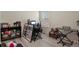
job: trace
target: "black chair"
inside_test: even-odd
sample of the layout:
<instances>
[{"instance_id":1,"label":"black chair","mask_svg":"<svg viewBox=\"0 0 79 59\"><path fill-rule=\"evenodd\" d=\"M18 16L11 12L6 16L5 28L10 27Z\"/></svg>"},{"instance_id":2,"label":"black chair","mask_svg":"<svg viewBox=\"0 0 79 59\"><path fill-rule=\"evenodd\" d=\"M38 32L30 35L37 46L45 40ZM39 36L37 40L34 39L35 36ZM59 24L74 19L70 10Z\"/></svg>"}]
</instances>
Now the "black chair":
<instances>
[{"instance_id":1,"label":"black chair","mask_svg":"<svg viewBox=\"0 0 79 59\"><path fill-rule=\"evenodd\" d=\"M42 39L41 34L42 30L40 24L39 23L34 25L33 26L33 30L32 35L32 39L35 41L39 39Z\"/></svg>"}]
</instances>

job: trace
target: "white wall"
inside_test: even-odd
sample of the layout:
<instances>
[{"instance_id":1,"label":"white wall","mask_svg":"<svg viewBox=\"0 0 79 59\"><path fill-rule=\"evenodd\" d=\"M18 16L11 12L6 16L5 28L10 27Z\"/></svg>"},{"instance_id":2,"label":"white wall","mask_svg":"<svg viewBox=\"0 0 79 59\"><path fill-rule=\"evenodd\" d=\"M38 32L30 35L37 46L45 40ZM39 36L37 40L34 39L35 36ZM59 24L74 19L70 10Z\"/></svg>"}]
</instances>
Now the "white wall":
<instances>
[{"instance_id":1,"label":"white wall","mask_svg":"<svg viewBox=\"0 0 79 59\"><path fill-rule=\"evenodd\" d=\"M67 26L71 26L73 28L78 28L78 26L76 26L76 21L79 20L79 12L77 11L48 11L48 20L45 20L41 19L41 22L43 22L43 25L44 23L46 27L47 25L51 27L56 27ZM1 22L9 22L11 24L16 21L21 21L22 22L22 26L26 21L27 19L32 18L37 19L35 20L39 19L39 12L37 11L2 11L4 12L0 12L2 14L1 17L2 15ZM45 24L45 23L46 23L47 24Z\"/></svg>"},{"instance_id":2,"label":"white wall","mask_svg":"<svg viewBox=\"0 0 79 59\"><path fill-rule=\"evenodd\" d=\"M0 12L0 24L1 22L1 10Z\"/></svg>"},{"instance_id":3,"label":"white wall","mask_svg":"<svg viewBox=\"0 0 79 59\"><path fill-rule=\"evenodd\" d=\"M71 27L76 29L77 28L79 29L78 25L77 27L76 24L76 21L79 20L79 12L77 11L49 11L48 13L48 17L49 23L51 26L52 27L56 27L67 26L71 26Z\"/></svg>"},{"instance_id":4,"label":"white wall","mask_svg":"<svg viewBox=\"0 0 79 59\"><path fill-rule=\"evenodd\" d=\"M0 23L1 23L1 10L0 12ZM1 43L1 35L0 36L0 45ZM1 29L1 26L0 24L0 30ZM1 30L0 31L0 35L1 34Z\"/></svg>"},{"instance_id":5,"label":"white wall","mask_svg":"<svg viewBox=\"0 0 79 59\"><path fill-rule=\"evenodd\" d=\"M24 25L27 21L27 19L34 19L38 21L39 17L39 12L37 11L2 11L1 14L1 18L2 18L1 22L4 23L6 22L12 25L13 25L13 23L17 21L21 21L22 29L23 32L23 27Z\"/></svg>"},{"instance_id":6,"label":"white wall","mask_svg":"<svg viewBox=\"0 0 79 59\"><path fill-rule=\"evenodd\" d=\"M2 22L7 22L11 24L13 24L13 22L17 21L21 21L22 25L24 25L24 23L25 23L27 19L32 18L37 20L38 18L39 20L39 16L38 11L4 11L0 12L2 13Z\"/></svg>"}]
</instances>

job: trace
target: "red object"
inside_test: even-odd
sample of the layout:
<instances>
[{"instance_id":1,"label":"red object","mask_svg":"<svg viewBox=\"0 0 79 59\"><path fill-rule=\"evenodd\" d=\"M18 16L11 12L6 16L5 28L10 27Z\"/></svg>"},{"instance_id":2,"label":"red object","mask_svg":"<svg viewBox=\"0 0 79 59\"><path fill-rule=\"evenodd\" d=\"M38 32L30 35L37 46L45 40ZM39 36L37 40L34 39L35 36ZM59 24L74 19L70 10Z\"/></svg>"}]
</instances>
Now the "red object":
<instances>
[{"instance_id":1,"label":"red object","mask_svg":"<svg viewBox=\"0 0 79 59\"><path fill-rule=\"evenodd\" d=\"M14 44L12 43L11 42L9 47L14 47Z\"/></svg>"},{"instance_id":2,"label":"red object","mask_svg":"<svg viewBox=\"0 0 79 59\"><path fill-rule=\"evenodd\" d=\"M6 31L5 34L9 34L9 31Z\"/></svg>"},{"instance_id":3,"label":"red object","mask_svg":"<svg viewBox=\"0 0 79 59\"><path fill-rule=\"evenodd\" d=\"M2 43L2 45L1 43L2 47L6 47L6 43Z\"/></svg>"}]
</instances>

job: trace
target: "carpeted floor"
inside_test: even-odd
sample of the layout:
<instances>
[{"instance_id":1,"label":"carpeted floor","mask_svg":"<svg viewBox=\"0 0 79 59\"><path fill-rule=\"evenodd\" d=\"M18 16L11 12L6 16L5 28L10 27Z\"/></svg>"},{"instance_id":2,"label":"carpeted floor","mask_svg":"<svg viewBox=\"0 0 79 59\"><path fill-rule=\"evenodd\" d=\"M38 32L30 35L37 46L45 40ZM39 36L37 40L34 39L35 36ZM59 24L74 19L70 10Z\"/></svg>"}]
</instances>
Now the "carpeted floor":
<instances>
[{"instance_id":1,"label":"carpeted floor","mask_svg":"<svg viewBox=\"0 0 79 59\"><path fill-rule=\"evenodd\" d=\"M63 47L62 45L61 43L59 44L56 43L60 40L58 38L58 40L48 37L48 35L42 34L42 39L37 40L34 42L33 40L31 43L26 40L26 39L22 37L21 39L16 39L16 43L17 42L23 43L21 44L25 47ZM73 45L70 47L78 47L78 39L76 35L74 35L74 33L70 34L68 37L73 41L74 41ZM65 47L69 47L67 46L63 46Z\"/></svg>"}]
</instances>

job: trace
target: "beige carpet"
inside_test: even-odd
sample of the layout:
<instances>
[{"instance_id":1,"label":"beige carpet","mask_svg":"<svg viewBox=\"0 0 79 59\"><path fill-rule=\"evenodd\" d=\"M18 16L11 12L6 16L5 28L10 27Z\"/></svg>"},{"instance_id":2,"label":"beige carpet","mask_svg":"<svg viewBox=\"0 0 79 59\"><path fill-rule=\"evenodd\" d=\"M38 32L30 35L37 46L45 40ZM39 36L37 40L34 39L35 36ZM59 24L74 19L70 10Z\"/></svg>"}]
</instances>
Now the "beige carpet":
<instances>
[{"instance_id":1,"label":"beige carpet","mask_svg":"<svg viewBox=\"0 0 79 59\"><path fill-rule=\"evenodd\" d=\"M36 40L35 43L33 40L31 43L26 40L26 39L22 37L21 39L18 39L15 41L20 42L22 43L24 47L63 47L62 45L61 43L59 44L56 43L60 40L58 38L58 40L51 38L44 34L42 34L42 37L43 39ZM76 33L73 33L68 36L72 41L74 41L73 45L70 47L78 47L78 39L76 35L74 34ZM67 46L63 46L65 47L69 47Z\"/></svg>"}]
</instances>

